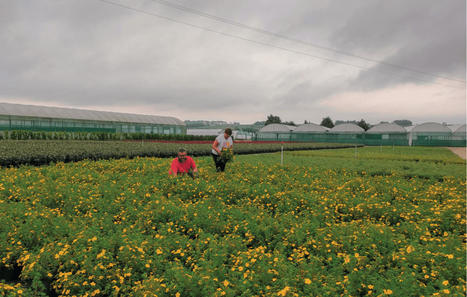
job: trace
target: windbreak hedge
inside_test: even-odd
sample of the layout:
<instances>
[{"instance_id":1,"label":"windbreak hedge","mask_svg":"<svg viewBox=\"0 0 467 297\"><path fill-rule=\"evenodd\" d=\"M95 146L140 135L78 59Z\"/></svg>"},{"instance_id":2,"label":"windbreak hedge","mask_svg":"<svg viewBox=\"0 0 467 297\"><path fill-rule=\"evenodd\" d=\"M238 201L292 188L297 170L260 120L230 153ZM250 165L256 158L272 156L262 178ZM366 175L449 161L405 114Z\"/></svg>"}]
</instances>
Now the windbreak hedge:
<instances>
[{"instance_id":1,"label":"windbreak hedge","mask_svg":"<svg viewBox=\"0 0 467 297\"><path fill-rule=\"evenodd\" d=\"M140 157L168 157L175 156L179 148L182 147L186 149L191 156L200 156L209 155L211 151L211 144L205 144L152 143L130 142L108 141L104 142L86 141L41 141L37 140L31 141L26 140L22 141L9 140L0 142L0 166L17 166L25 164L34 165L41 165L48 164L52 162L71 162L86 159L96 160L103 159L129 158ZM250 154L257 153L276 152L281 150L281 144L277 143L264 143L260 144L248 143L237 143L234 148L236 154ZM318 143L284 143L284 150L305 150L339 148L352 147L354 145L342 144Z\"/></svg>"}]
</instances>

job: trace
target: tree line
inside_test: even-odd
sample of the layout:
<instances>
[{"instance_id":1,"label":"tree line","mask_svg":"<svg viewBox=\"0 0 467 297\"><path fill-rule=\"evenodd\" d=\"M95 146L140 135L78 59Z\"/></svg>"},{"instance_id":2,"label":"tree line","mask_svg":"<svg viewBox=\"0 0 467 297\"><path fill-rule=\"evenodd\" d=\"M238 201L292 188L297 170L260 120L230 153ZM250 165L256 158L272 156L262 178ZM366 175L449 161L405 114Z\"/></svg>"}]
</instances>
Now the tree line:
<instances>
[{"instance_id":1,"label":"tree line","mask_svg":"<svg viewBox=\"0 0 467 297\"><path fill-rule=\"evenodd\" d=\"M323 118L320 124L322 127L332 128L337 125L351 123L356 125L362 128L366 131L371 128L371 125L363 119L358 121L354 120L336 120L335 122L328 116ZM264 123L265 125L277 123L278 124L283 124L288 125L297 126L293 121L287 122L282 121L279 116L274 115L270 114L267 119ZM412 121L403 119L405 120L396 120L391 123L399 125L403 127L407 127L412 125ZM303 124L308 124L312 122L305 120ZM382 121L379 123L390 123L388 122Z\"/></svg>"}]
</instances>

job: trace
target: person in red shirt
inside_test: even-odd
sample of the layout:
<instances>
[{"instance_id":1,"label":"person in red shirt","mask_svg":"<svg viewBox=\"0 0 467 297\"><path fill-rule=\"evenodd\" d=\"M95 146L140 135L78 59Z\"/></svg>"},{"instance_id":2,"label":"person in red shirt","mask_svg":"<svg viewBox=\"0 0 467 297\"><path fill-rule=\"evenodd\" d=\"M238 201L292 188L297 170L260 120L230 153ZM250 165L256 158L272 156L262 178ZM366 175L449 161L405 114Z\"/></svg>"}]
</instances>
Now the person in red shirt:
<instances>
[{"instance_id":1,"label":"person in red shirt","mask_svg":"<svg viewBox=\"0 0 467 297\"><path fill-rule=\"evenodd\" d=\"M171 167L168 174L174 176L187 174L189 175L193 178L197 177L198 173L198 171L196 165L194 161L191 157L187 156L187 151L183 148L179 150L177 158L175 158L172 162Z\"/></svg>"}]
</instances>

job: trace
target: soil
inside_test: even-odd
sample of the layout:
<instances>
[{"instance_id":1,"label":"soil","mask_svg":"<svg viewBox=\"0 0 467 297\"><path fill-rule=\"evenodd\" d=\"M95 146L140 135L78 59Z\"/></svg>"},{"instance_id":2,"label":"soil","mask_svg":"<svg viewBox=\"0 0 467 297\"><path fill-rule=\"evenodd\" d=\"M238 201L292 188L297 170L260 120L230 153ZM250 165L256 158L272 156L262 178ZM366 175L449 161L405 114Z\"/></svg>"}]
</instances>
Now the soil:
<instances>
[{"instance_id":1,"label":"soil","mask_svg":"<svg viewBox=\"0 0 467 297\"><path fill-rule=\"evenodd\" d=\"M447 148L451 150L451 151L459 156L465 160L466 158L467 153L466 151L466 147L449 147Z\"/></svg>"}]
</instances>

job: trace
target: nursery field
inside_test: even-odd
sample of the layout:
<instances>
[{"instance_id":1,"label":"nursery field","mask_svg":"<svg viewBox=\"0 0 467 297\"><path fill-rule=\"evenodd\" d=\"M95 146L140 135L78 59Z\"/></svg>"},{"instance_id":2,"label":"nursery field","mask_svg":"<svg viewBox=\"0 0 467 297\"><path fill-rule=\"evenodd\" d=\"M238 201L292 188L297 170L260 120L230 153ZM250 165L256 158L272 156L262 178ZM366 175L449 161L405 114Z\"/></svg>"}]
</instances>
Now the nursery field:
<instances>
[{"instance_id":1,"label":"nursery field","mask_svg":"<svg viewBox=\"0 0 467 297\"><path fill-rule=\"evenodd\" d=\"M211 154L211 142L205 143L184 143L170 142L166 143L149 141L144 142L116 141L54 140L2 140L0 143L0 166L39 165L45 165L50 163L65 162L74 162L88 159L93 160L127 158L142 157L175 157L180 147L184 147L191 156L207 156ZM282 146L284 150L308 150L352 147L356 145L348 144L318 143L279 143L275 142L259 143L255 142L251 143L240 142L242 143L235 143L235 154L246 154L272 152L280 151Z\"/></svg>"},{"instance_id":2,"label":"nursery field","mask_svg":"<svg viewBox=\"0 0 467 297\"><path fill-rule=\"evenodd\" d=\"M216 173L212 159L208 157L195 157L200 173L199 178L169 178L167 174L171 160L155 157L61 163L38 167L0 168L0 295L9 296L465 296L466 292L466 162L445 148L368 147L346 149L284 152L284 165L280 166L280 153L257 154L236 156L224 173Z\"/></svg>"}]
</instances>

